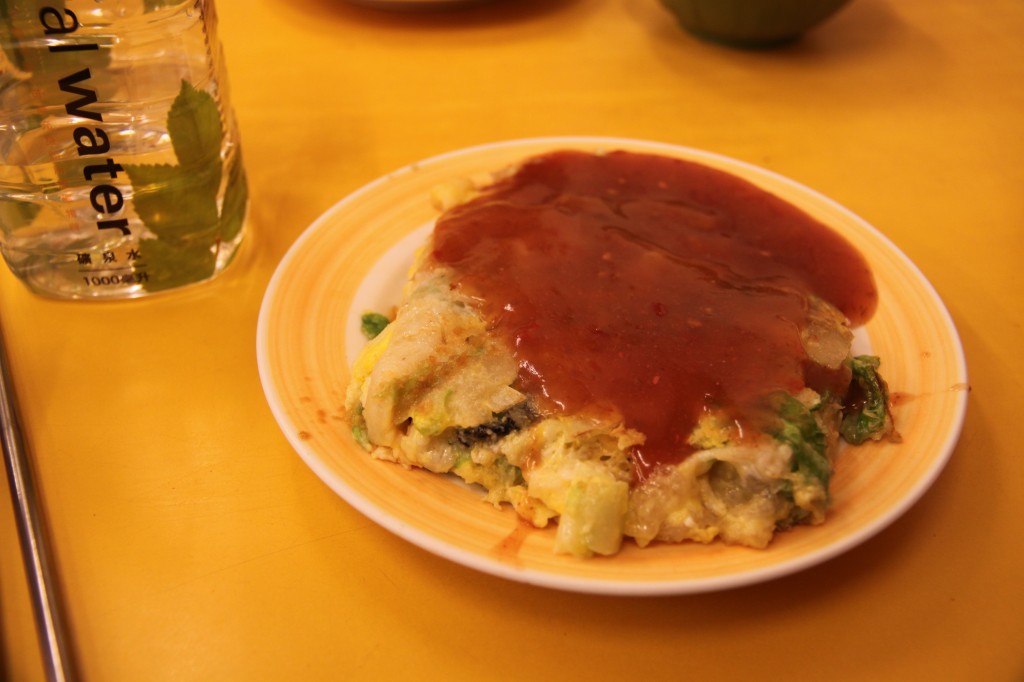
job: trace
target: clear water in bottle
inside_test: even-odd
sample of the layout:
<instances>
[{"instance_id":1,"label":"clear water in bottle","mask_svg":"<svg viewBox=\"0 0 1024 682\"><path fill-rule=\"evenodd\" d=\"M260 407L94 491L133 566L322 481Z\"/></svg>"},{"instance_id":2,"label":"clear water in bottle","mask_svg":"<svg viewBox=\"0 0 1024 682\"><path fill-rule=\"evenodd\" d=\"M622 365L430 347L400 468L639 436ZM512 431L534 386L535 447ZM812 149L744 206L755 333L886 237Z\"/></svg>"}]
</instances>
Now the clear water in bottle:
<instances>
[{"instance_id":1,"label":"clear water in bottle","mask_svg":"<svg viewBox=\"0 0 1024 682\"><path fill-rule=\"evenodd\" d=\"M247 202L246 181L216 28L215 10L211 0L13 0L0 4L0 157L0 249L10 269L34 291L55 298L90 299L130 298L208 280L229 264L241 241Z\"/></svg>"}]
</instances>

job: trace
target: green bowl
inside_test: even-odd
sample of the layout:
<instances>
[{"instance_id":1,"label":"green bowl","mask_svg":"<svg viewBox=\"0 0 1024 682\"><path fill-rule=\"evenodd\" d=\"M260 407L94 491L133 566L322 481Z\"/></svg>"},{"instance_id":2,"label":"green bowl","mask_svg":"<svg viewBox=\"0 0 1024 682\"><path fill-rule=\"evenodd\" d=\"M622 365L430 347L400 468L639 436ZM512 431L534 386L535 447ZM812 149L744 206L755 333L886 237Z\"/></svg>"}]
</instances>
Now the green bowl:
<instances>
[{"instance_id":1,"label":"green bowl","mask_svg":"<svg viewBox=\"0 0 1024 682\"><path fill-rule=\"evenodd\" d=\"M682 27L698 37L733 46L753 48L770 47L792 41L825 20L851 0L661 0L662 4L674 14Z\"/></svg>"}]
</instances>

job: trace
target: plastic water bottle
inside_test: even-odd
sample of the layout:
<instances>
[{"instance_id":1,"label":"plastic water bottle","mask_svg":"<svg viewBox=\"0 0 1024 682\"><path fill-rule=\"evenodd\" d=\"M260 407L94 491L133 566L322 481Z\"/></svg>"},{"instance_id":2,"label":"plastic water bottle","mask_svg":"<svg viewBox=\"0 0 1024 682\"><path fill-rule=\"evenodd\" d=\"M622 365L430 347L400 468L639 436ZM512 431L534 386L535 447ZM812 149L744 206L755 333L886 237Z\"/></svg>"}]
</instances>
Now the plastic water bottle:
<instances>
[{"instance_id":1,"label":"plastic water bottle","mask_svg":"<svg viewBox=\"0 0 1024 682\"><path fill-rule=\"evenodd\" d=\"M33 291L51 297L69 299L110 299L134 297L208 280L229 264L242 239L248 193L234 116L230 104L213 0L6 0L0 4L0 208L0 250L9 268Z\"/></svg>"}]
</instances>

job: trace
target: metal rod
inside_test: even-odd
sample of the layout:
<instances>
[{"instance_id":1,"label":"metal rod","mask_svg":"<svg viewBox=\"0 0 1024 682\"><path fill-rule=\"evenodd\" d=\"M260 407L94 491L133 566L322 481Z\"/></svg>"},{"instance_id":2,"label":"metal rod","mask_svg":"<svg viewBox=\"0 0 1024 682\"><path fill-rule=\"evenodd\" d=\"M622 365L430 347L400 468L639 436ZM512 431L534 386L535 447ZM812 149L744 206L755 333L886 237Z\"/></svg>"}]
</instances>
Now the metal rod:
<instances>
[{"instance_id":1,"label":"metal rod","mask_svg":"<svg viewBox=\"0 0 1024 682\"><path fill-rule=\"evenodd\" d=\"M73 679L69 645L60 611L58 598L45 539L38 498L19 420L16 399L3 337L0 330L0 428L2 432L2 446L26 571L32 599L39 639L48 678L51 682L69 682Z\"/></svg>"}]
</instances>

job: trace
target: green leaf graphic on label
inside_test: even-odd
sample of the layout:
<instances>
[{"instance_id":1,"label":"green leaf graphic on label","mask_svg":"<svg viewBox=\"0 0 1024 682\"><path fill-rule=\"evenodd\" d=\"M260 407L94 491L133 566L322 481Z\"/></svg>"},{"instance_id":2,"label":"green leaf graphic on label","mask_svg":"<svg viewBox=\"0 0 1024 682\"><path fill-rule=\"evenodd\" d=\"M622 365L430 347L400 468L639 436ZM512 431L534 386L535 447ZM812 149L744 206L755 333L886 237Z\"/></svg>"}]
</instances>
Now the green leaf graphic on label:
<instances>
[{"instance_id":1,"label":"green leaf graphic on label","mask_svg":"<svg viewBox=\"0 0 1024 682\"><path fill-rule=\"evenodd\" d=\"M216 197L219 184L219 167L214 174L208 169L192 174L180 166L163 164L129 166L128 170L133 186L135 209L141 219L158 238L170 240L184 237L206 227L211 228L217 224L218 216Z\"/></svg>"},{"instance_id":2,"label":"green leaf graphic on label","mask_svg":"<svg viewBox=\"0 0 1024 682\"><path fill-rule=\"evenodd\" d=\"M228 179L228 185L225 193L220 221L222 239L229 242L236 238L242 228L248 199L248 191L241 152L240 149Z\"/></svg>"},{"instance_id":3,"label":"green leaf graphic on label","mask_svg":"<svg viewBox=\"0 0 1024 682\"><path fill-rule=\"evenodd\" d=\"M191 170L216 165L219 179L220 163L220 152L223 135L217 103L209 93L197 90L186 81L182 81L182 86L168 114L167 127L176 156L182 168Z\"/></svg>"},{"instance_id":4,"label":"green leaf graphic on label","mask_svg":"<svg viewBox=\"0 0 1024 682\"><path fill-rule=\"evenodd\" d=\"M184 241L175 243L162 240L144 240L142 248L146 265L144 284L147 290L154 291L168 289L204 280L212 275L215 269L217 253L211 246L211 239L208 235L201 239Z\"/></svg>"},{"instance_id":5,"label":"green leaf graphic on label","mask_svg":"<svg viewBox=\"0 0 1024 682\"><path fill-rule=\"evenodd\" d=\"M241 230L248 198L246 181L240 153L231 169L220 210L217 201L223 174L221 151L224 134L217 103L209 93L198 90L185 80L168 114L167 128L178 164L134 165L124 167L131 180L136 213L155 238L144 238L139 245L142 256L138 266L147 289L156 291L206 279L214 274L221 244L235 239Z\"/></svg>"},{"instance_id":6,"label":"green leaf graphic on label","mask_svg":"<svg viewBox=\"0 0 1024 682\"><path fill-rule=\"evenodd\" d=\"M32 221L40 211L40 207L34 204L6 199L0 199L0 222L7 230L12 232L31 223Z\"/></svg>"}]
</instances>

